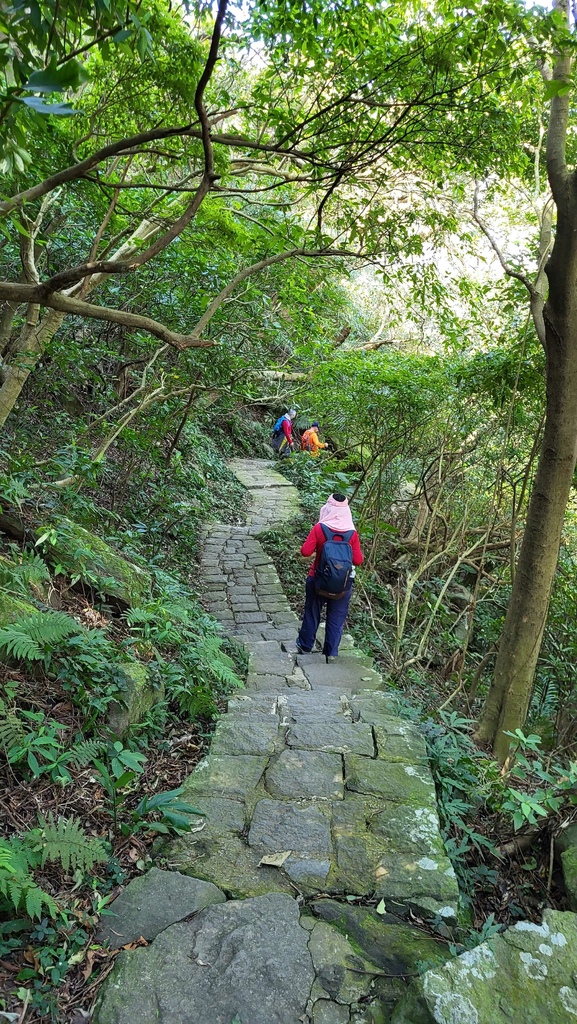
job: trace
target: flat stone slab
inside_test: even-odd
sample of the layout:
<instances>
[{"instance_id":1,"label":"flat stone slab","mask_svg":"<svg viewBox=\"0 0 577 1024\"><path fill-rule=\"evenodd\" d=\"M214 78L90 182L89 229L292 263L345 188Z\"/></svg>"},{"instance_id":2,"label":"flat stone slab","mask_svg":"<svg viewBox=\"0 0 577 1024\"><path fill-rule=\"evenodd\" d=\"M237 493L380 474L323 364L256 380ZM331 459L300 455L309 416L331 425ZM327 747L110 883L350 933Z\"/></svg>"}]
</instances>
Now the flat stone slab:
<instances>
[{"instance_id":1,"label":"flat stone slab","mask_svg":"<svg viewBox=\"0 0 577 1024\"><path fill-rule=\"evenodd\" d=\"M240 834L244 829L246 824L245 815L245 806L243 801L216 797L202 797L195 793L194 799L195 807L206 816L199 820L193 834L201 831L205 834L235 833Z\"/></svg>"},{"instance_id":2,"label":"flat stone slab","mask_svg":"<svg viewBox=\"0 0 577 1024\"><path fill-rule=\"evenodd\" d=\"M178 873L151 868L146 874L132 880L107 909L107 913L101 917L97 932L97 940L113 949L135 941L142 937L150 941L171 925L213 904L225 902L226 896L213 884Z\"/></svg>"},{"instance_id":3,"label":"flat stone slab","mask_svg":"<svg viewBox=\"0 0 577 1024\"><path fill-rule=\"evenodd\" d=\"M287 695L286 700L292 718L298 722L304 719L310 719L313 715L320 721L326 720L331 724L342 717L350 707L348 695L341 688L324 687L319 689L305 693L293 691Z\"/></svg>"},{"instance_id":4,"label":"flat stone slab","mask_svg":"<svg viewBox=\"0 0 577 1024\"><path fill-rule=\"evenodd\" d=\"M296 806L290 803L268 799L262 799L256 805L248 838L249 846L277 853L292 851L301 853L332 854L329 819L317 806Z\"/></svg>"},{"instance_id":5,"label":"flat stone slab","mask_svg":"<svg viewBox=\"0 0 577 1024\"><path fill-rule=\"evenodd\" d=\"M435 807L414 807L407 805L392 804L383 806L368 815L368 826L371 832L382 840L386 849L393 849L401 853L425 856L434 859L444 858L446 854L440 831L439 819Z\"/></svg>"},{"instance_id":6,"label":"flat stone slab","mask_svg":"<svg viewBox=\"0 0 577 1024\"><path fill-rule=\"evenodd\" d=\"M313 750L284 750L275 762L270 766L265 775L265 785L269 793L275 798L313 798L342 799L344 795L344 788L342 758L339 754L322 752Z\"/></svg>"},{"instance_id":7,"label":"flat stone slab","mask_svg":"<svg viewBox=\"0 0 577 1024\"><path fill-rule=\"evenodd\" d=\"M313 965L307 942L310 934L299 924L299 909L296 901L287 895L271 893L251 900L229 902L203 911L190 922L175 925L163 932L152 946L120 954L112 974L105 983L93 1024L241 1024L301 1024L314 979Z\"/></svg>"},{"instance_id":8,"label":"flat stone slab","mask_svg":"<svg viewBox=\"0 0 577 1024\"><path fill-rule=\"evenodd\" d=\"M345 777L347 789L360 793L378 795L389 801L393 802L435 807L436 803L434 784L429 769L424 766L389 762L361 757L354 754L345 754Z\"/></svg>"},{"instance_id":9,"label":"flat stone slab","mask_svg":"<svg viewBox=\"0 0 577 1024\"><path fill-rule=\"evenodd\" d=\"M264 756L240 755L236 756L226 755L221 756L209 754L196 768L186 781L184 785L186 795L193 797L197 793L206 796L226 796L244 799L255 789L268 763L268 757Z\"/></svg>"},{"instance_id":10,"label":"flat stone slab","mask_svg":"<svg viewBox=\"0 0 577 1024\"><path fill-rule=\"evenodd\" d=\"M211 745L211 754L246 755L267 755L272 754L284 744L284 737L279 731L278 717L271 715L269 717L260 715L256 718L244 715L236 716L229 714L218 722Z\"/></svg>"},{"instance_id":11,"label":"flat stone slab","mask_svg":"<svg viewBox=\"0 0 577 1024\"><path fill-rule=\"evenodd\" d=\"M294 661L293 657L282 649L279 642L274 641L263 641L252 647L249 657L249 673L277 675L286 675L292 672Z\"/></svg>"},{"instance_id":12,"label":"flat stone slab","mask_svg":"<svg viewBox=\"0 0 577 1024\"><path fill-rule=\"evenodd\" d=\"M283 872L274 867L259 866L263 851L250 848L243 839L229 833L216 836L202 833L186 834L172 842L168 850L167 859L170 867L213 883L218 879L221 888L232 897L242 899L263 895L269 892L287 892L294 895L294 889Z\"/></svg>"},{"instance_id":13,"label":"flat stone slab","mask_svg":"<svg viewBox=\"0 0 577 1024\"><path fill-rule=\"evenodd\" d=\"M325 751L340 753L355 753L373 758L375 752L375 748L371 726L364 723L354 723L345 719L324 721L316 717L302 717L290 728L287 738L288 745L295 748Z\"/></svg>"},{"instance_id":14,"label":"flat stone slab","mask_svg":"<svg viewBox=\"0 0 577 1024\"><path fill-rule=\"evenodd\" d=\"M543 923L519 922L502 933L451 960L442 967L428 971L412 984L391 1018L393 1024L436 1024L440 1022L468 1024L569 1024L577 1018L577 979L575 970L577 942L577 915L550 910L545 910Z\"/></svg>"},{"instance_id":15,"label":"flat stone slab","mask_svg":"<svg viewBox=\"0 0 577 1024\"><path fill-rule=\"evenodd\" d=\"M248 693L236 694L228 700L227 705L229 713L236 714L269 714L278 716L278 698L273 689L265 694Z\"/></svg>"},{"instance_id":16,"label":"flat stone slab","mask_svg":"<svg viewBox=\"0 0 577 1024\"><path fill-rule=\"evenodd\" d=\"M454 909L459 895L454 869L446 856L435 859L427 856L417 856L393 852L380 855L375 868L375 892L379 896L408 905L418 906L423 896Z\"/></svg>"},{"instance_id":17,"label":"flat stone slab","mask_svg":"<svg viewBox=\"0 0 577 1024\"><path fill-rule=\"evenodd\" d=\"M377 726L373 727L377 746L378 757L383 760L393 762L404 762L427 765L428 761L426 743L424 739L417 730L408 726L404 733L390 734L387 729Z\"/></svg>"},{"instance_id":18,"label":"flat stone slab","mask_svg":"<svg viewBox=\"0 0 577 1024\"><path fill-rule=\"evenodd\" d=\"M347 656L341 657L327 665L324 656L315 654L297 656L297 663L303 670L313 688L323 686L341 687L351 690L355 690L381 686L382 684L380 675L372 669L364 667L357 659Z\"/></svg>"}]
</instances>

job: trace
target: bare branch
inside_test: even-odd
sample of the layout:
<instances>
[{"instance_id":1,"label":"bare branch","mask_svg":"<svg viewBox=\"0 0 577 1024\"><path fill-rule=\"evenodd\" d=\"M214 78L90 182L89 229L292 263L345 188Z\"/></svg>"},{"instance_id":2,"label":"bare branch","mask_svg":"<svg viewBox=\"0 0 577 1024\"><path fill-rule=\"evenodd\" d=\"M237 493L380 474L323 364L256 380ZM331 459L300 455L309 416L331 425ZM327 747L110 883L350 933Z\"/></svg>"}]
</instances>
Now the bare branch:
<instances>
[{"instance_id":1,"label":"bare branch","mask_svg":"<svg viewBox=\"0 0 577 1024\"><path fill-rule=\"evenodd\" d=\"M477 183L474 195L473 218L487 238L501 265L505 273L509 276L520 281L525 287L532 298L534 291L533 285L529 278L521 272L515 270L507 261L501 250L499 245L491 230L479 212L479 199L480 183Z\"/></svg>"}]
</instances>

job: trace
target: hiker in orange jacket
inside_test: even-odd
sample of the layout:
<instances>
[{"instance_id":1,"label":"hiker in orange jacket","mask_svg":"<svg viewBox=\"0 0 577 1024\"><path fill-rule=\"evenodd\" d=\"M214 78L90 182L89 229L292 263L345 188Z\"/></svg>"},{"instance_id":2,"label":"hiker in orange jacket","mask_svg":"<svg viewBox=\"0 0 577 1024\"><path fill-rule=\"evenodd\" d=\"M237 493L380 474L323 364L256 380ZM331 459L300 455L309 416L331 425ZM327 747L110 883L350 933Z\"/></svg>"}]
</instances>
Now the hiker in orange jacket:
<instances>
[{"instance_id":1,"label":"hiker in orange jacket","mask_svg":"<svg viewBox=\"0 0 577 1024\"><path fill-rule=\"evenodd\" d=\"M310 428L304 431L301 438L301 450L307 452L313 457L318 457L320 449L328 449L328 444L321 442L318 435L319 424L315 420Z\"/></svg>"}]
</instances>

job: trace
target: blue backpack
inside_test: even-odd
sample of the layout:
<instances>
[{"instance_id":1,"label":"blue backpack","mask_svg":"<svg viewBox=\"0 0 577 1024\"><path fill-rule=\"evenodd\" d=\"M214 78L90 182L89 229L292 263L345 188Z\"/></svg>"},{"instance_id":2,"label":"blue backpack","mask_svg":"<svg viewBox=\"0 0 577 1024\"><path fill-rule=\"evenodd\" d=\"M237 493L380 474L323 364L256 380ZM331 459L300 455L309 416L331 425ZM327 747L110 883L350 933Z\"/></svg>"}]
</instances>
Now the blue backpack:
<instances>
[{"instance_id":1,"label":"blue backpack","mask_svg":"<svg viewBox=\"0 0 577 1024\"><path fill-rule=\"evenodd\" d=\"M325 536L325 542L321 550L319 563L315 571L315 582L317 593L321 596L330 599L337 599L344 596L353 566L351 541L354 531L347 531L340 533L332 530L324 524L320 524Z\"/></svg>"},{"instance_id":2,"label":"blue backpack","mask_svg":"<svg viewBox=\"0 0 577 1024\"><path fill-rule=\"evenodd\" d=\"M285 418L286 414L282 414L277 420L273 427L272 434L273 438L280 432L282 431L282 423Z\"/></svg>"}]
</instances>

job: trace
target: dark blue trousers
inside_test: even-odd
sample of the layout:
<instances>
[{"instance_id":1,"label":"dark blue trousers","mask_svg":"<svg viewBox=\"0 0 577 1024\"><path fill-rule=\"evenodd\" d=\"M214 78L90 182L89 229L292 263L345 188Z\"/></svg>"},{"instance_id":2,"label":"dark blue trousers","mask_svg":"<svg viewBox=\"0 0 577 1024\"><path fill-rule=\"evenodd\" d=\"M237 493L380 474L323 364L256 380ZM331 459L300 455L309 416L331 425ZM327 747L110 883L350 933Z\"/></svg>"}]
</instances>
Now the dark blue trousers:
<instances>
[{"instance_id":1,"label":"dark blue trousers","mask_svg":"<svg viewBox=\"0 0 577 1024\"><path fill-rule=\"evenodd\" d=\"M323 652L326 656L337 656L339 644L341 639L348 611L352 589L352 580L350 580L347 590L343 597L339 599L327 599L317 594L314 578L308 576L306 582L305 606L303 620L297 640L298 645L306 652L312 650L320 621L322 607L326 602L326 628Z\"/></svg>"}]
</instances>

